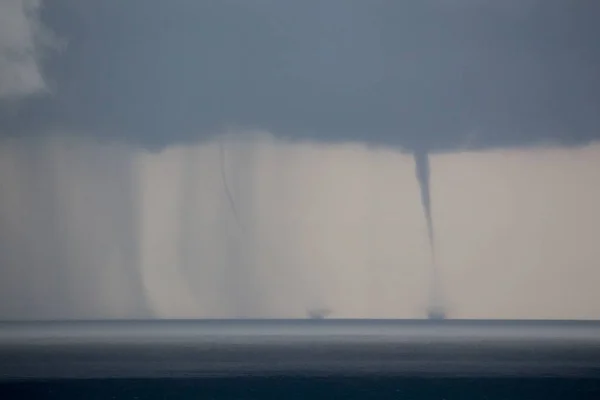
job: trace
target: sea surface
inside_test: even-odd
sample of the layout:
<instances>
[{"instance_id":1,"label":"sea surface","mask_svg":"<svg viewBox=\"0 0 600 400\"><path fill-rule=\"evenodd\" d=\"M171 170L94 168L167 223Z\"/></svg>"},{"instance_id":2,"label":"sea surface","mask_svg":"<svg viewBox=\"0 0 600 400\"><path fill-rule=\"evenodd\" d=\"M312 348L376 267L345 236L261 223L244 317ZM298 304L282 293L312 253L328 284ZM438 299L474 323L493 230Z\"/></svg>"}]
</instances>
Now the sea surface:
<instances>
[{"instance_id":1,"label":"sea surface","mask_svg":"<svg viewBox=\"0 0 600 400\"><path fill-rule=\"evenodd\" d=\"M551 379L541 378L519 379L438 379L368 378L308 378L287 377L281 378L158 379L138 380L125 379L16 382L0 384L0 399L59 399L63 400L78 399L111 399L134 400L167 399L245 399L249 400L270 399L305 399L309 400L326 399L357 399L466 400L470 399L493 400L507 400L600 399L600 380L586 379Z\"/></svg>"}]
</instances>

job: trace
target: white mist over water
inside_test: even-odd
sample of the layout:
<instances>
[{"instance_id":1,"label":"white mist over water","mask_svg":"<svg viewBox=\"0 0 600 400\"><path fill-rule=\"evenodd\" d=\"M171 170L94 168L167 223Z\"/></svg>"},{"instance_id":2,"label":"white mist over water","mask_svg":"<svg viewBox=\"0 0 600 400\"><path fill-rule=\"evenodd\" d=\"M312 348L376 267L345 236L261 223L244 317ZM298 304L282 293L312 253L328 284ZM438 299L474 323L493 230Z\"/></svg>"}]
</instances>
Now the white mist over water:
<instances>
[{"instance_id":1,"label":"white mist over water","mask_svg":"<svg viewBox=\"0 0 600 400\"><path fill-rule=\"evenodd\" d=\"M374 149L358 144L292 143L259 133L225 140L226 157L224 166L242 230L231 210L220 172L219 140L171 147L155 153L117 143L99 143L81 136L57 135L34 139L4 139L0 146L0 319L26 318L227 317L306 317L308 309L331 309L332 317L421 318L428 304L430 251L412 155L392 149ZM436 224L437 263L453 318L598 318L600 302L595 283L600 281L600 250L596 240L600 233L600 216L596 208L600 201L600 145L594 144L577 149L543 148L438 154L431 155L431 197L437 199L431 211Z\"/></svg>"}]
</instances>

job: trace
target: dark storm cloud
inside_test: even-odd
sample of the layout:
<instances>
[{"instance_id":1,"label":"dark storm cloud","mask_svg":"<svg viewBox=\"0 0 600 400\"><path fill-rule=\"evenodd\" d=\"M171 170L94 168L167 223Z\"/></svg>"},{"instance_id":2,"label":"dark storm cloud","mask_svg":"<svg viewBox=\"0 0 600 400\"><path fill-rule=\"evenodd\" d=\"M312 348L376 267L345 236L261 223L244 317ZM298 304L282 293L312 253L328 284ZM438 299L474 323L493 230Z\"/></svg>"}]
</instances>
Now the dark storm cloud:
<instances>
[{"instance_id":1,"label":"dark storm cloud","mask_svg":"<svg viewBox=\"0 0 600 400\"><path fill-rule=\"evenodd\" d=\"M543 140L569 144L586 142L599 135L600 49L597 44L600 3L594 0L503 1L501 6L491 1L301 1L260 0L252 1L133 0L129 1L53 0L42 9L42 22L67 43L67 47L47 62L44 70L54 94L19 104L18 112L2 110L0 122L4 134L45 130L50 127L77 130L133 142L145 147L160 147L169 143L200 138L224 127L261 128L293 139L356 140L378 145L396 145L407 149L448 150L464 147L467 134L475 129L480 133L470 145L480 147L532 144Z\"/></svg>"}]
</instances>

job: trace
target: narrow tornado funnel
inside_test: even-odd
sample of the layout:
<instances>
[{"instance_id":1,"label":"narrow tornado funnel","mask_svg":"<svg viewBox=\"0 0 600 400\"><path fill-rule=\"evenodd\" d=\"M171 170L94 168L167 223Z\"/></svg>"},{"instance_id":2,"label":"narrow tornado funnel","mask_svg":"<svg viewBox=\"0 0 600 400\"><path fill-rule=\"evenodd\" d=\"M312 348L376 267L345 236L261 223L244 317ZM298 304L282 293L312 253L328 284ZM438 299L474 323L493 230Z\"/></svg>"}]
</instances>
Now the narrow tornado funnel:
<instances>
[{"instance_id":1,"label":"narrow tornado funnel","mask_svg":"<svg viewBox=\"0 0 600 400\"><path fill-rule=\"evenodd\" d=\"M428 235L432 257L432 260L435 261L435 249L434 232L431 209L430 182L429 184L430 176L430 170L428 152L425 150L415 150L414 155L416 171L416 175L420 188L421 200L424 213L426 220Z\"/></svg>"},{"instance_id":2,"label":"narrow tornado funnel","mask_svg":"<svg viewBox=\"0 0 600 400\"><path fill-rule=\"evenodd\" d=\"M430 179L430 174L429 155L427 149L415 149L414 156L416 172L416 176L419 183L422 205L426 221L428 235L431 253L431 275L428 314L428 318L433 319L445 319L445 312L441 292L441 284L435 256L435 239L431 208Z\"/></svg>"}]
</instances>

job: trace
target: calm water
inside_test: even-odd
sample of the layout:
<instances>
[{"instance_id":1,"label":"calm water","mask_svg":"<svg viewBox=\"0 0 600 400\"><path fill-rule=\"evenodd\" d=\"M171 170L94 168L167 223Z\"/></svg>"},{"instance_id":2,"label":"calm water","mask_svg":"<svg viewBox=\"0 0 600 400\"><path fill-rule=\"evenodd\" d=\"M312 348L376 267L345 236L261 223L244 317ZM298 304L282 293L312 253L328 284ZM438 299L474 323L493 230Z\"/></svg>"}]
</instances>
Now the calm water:
<instances>
[{"instance_id":1,"label":"calm water","mask_svg":"<svg viewBox=\"0 0 600 400\"><path fill-rule=\"evenodd\" d=\"M328 321L173 321L0 323L0 399L310 399L487 399L541 399L600 399L600 323L590 321Z\"/></svg>"},{"instance_id":2,"label":"calm water","mask_svg":"<svg viewBox=\"0 0 600 400\"><path fill-rule=\"evenodd\" d=\"M316 379L287 377L283 378L250 378L195 380L191 379L124 380L84 380L8 383L0 385L0 399L120 399L138 400L149 399L354 399L433 399L437 400L466 399L506 400L525 399L529 400L570 399L600 399L600 380L558 379L410 379L388 378L330 378Z\"/></svg>"}]
</instances>

